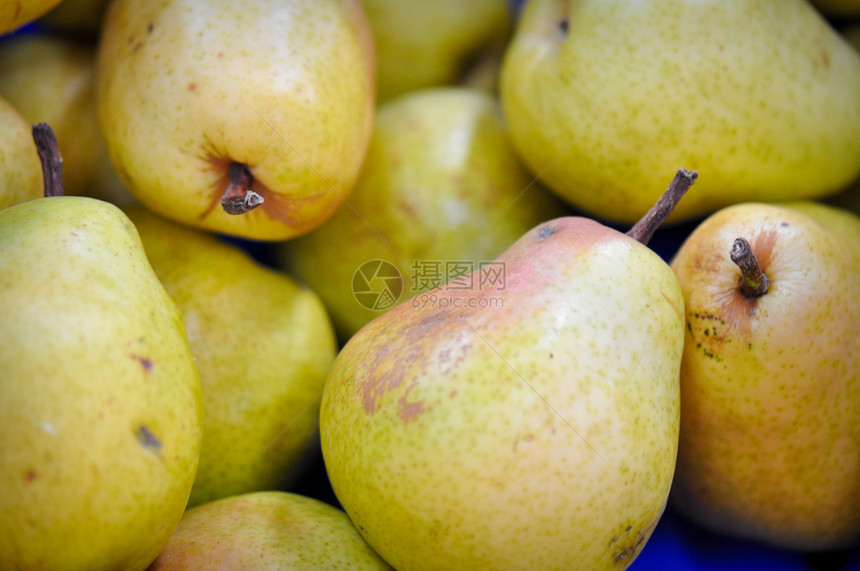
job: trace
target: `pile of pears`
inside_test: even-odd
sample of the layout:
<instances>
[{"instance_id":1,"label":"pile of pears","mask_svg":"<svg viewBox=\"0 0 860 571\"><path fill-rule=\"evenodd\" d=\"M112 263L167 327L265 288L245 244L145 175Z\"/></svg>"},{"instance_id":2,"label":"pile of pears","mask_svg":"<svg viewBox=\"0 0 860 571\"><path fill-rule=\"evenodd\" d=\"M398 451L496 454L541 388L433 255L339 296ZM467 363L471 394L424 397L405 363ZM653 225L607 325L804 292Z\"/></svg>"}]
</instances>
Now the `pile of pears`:
<instances>
[{"instance_id":1,"label":"pile of pears","mask_svg":"<svg viewBox=\"0 0 860 571\"><path fill-rule=\"evenodd\" d=\"M570 0L444 0L261 0L233 3L204 0L34 0L0 5L0 553L1 569L492 569L627 569L640 557L667 509L692 529L794 554L851 553L860 545L860 206L860 2L853 0Z\"/></svg>"}]
</instances>

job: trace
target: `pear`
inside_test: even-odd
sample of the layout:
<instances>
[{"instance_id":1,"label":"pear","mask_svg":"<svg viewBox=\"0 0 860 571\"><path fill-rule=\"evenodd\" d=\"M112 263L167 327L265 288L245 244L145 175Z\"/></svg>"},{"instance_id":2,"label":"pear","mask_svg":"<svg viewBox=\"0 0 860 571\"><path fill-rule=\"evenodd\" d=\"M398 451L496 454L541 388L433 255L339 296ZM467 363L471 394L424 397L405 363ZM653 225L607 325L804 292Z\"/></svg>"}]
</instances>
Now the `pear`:
<instances>
[{"instance_id":1,"label":"pear","mask_svg":"<svg viewBox=\"0 0 860 571\"><path fill-rule=\"evenodd\" d=\"M694 521L718 531L792 550L821 551L847 546L860 537L860 349L856 329L860 316L860 218L846 211L804 200L780 204L745 203L724 208L703 221L688 237L670 263L683 288L687 324L682 369L682 405L679 453L672 504Z\"/></svg>"},{"instance_id":2,"label":"pear","mask_svg":"<svg viewBox=\"0 0 860 571\"><path fill-rule=\"evenodd\" d=\"M372 321L351 338L336 358L323 394L320 420L323 458L335 495L369 544L396 569L624 569L637 557L663 513L674 470L679 426L679 370L684 338L683 301L677 280L667 264L643 244L697 175L682 169L654 210L627 235L587 218L569 216L547 221L530 230L494 261L504 280L464 289L440 287L431 292L450 301L445 308L405 301Z\"/></svg>"},{"instance_id":3,"label":"pear","mask_svg":"<svg viewBox=\"0 0 860 571\"><path fill-rule=\"evenodd\" d=\"M552 189L576 207L600 218L629 223L642 215L655 200L656 178L679 163L709 175L673 213L669 221L699 218L729 204L751 201L772 202L823 197L840 191L860 174L860 56L807 1L759 2L749 0L632 2L619 0L530 0L525 6L501 67L500 95L513 142L526 163Z\"/></svg>"},{"instance_id":4,"label":"pear","mask_svg":"<svg viewBox=\"0 0 860 571\"><path fill-rule=\"evenodd\" d=\"M61 0L2 0L0 3L0 35L6 34L12 32L25 25L32 22L59 4Z\"/></svg>"},{"instance_id":5,"label":"pear","mask_svg":"<svg viewBox=\"0 0 860 571\"><path fill-rule=\"evenodd\" d=\"M110 4L104 20L97 56L97 110L111 157L122 180L143 205L166 217L191 226L257 240L289 239L318 226L342 204L355 182L369 142L375 103L375 66L371 34L359 0L270 0L238 3L219 0L119 0Z\"/></svg>"},{"instance_id":6,"label":"pear","mask_svg":"<svg viewBox=\"0 0 860 571\"><path fill-rule=\"evenodd\" d=\"M50 196L7 207L0 212L0 379L0 537L0 567L7 569L143 569L158 555L181 518L195 477L200 448L202 405L200 385L180 313L155 276L131 221L115 205L88 197L58 196L59 155L54 150L44 155Z\"/></svg>"},{"instance_id":7,"label":"pear","mask_svg":"<svg viewBox=\"0 0 860 571\"><path fill-rule=\"evenodd\" d=\"M286 486L300 474L309 455L318 451L318 417L320 393L336 352L333 328L321 301L312 290L303 288L286 275L261 266L244 251L201 230L192 229L160 217L139 206L125 209L140 234L147 256L162 284L177 304L183 316L202 386L205 415L199 467L189 501L189 507L231 495Z\"/></svg>"},{"instance_id":8,"label":"pear","mask_svg":"<svg viewBox=\"0 0 860 571\"><path fill-rule=\"evenodd\" d=\"M447 282L447 272L493 260L522 234L543 221L563 215L566 208L545 189L535 186L510 145L497 101L485 92L473 88L441 87L412 91L380 105L366 162L348 204L317 230L276 247L282 265L321 295L341 336L345 340L395 302ZM353 286L356 273L367 261L382 260L396 268L400 286L384 304L361 299Z\"/></svg>"},{"instance_id":9,"label":"pear","mask_svg":"<svg viewBox=\"0 0 860 571\"><path fill-rule=\"evenodd\" d=\"M30 33L12 37L0 44L0 94L12 104L30 124L48 122L56 134L64 161L63 180L65 194L90 196L103 199L121 206L135 201L117 177L107 152L105 142L99 128L96 112L94 83L95 51L92 46L47 33Z\"/></svg>"},{"instance_id":10,"label":"pear","mask_svg":"<svg viewBox=\"0 0 860 571\"><path fill-rule=\"evenodd\" d=\"M366 543L347 516L340 510L317 499L279 491L261 491L221 499L188 510L163 551L148 570L161 571L197 569L283 569L311 571L326 568L344 568L372 571L382 571L391 569Z\"/></svg>"},{"instance_id":11,"label":"pear","mask_svg":"<svg viewBox=\"0 0 860 571\"><path fill-rule=\"evenodd\" d=\"M43 179L38 152L33 143L30 126L18 110L0 95L0 209L19 203L38 198L43 195Z\"/></svg>"},{"instance_id":12,"label":"pear","mask_svg":"<svg viewBox=\"0 0 860 571\"><path fill-rule=\"evenodd\" d=\"M473 64L492 60L503 51L512 30L512 17L505 0L473 0L466 2L455 0L441 0L434 2L419 0L362 0L372 29L376 50L378 70L378 100L382 102L408 92L434 86L451 85L470 73Z\"/></svg>"}]
</instances>

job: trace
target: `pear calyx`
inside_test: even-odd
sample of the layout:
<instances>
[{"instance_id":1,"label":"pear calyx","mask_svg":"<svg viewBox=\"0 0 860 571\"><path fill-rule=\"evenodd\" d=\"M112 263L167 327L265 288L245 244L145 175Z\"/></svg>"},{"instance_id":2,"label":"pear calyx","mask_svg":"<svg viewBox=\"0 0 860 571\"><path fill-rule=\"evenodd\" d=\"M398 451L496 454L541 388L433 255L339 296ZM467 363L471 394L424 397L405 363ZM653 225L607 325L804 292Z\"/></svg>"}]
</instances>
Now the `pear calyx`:
<instances>
[{"instance_id":1,"label":"pear calyx","mask_svg":"<svg viewBox=\"0 0 860 571\"><path fill-rule=\"evenodd\" d=\"M741 269L740 287L741 293L748 297L759 297L767 292L770 284L769 279L762 269L755 256L749 243L746 239L739 237L734 242L730 254L730 259Z\"/></svg>"},{"instance_id":2,"label":"pear calyx","mask_svg":"<svg viewBox=\"0 0 860 571\"><path fill-rule=\"evenodd\" d=\"M40 122L32 126L32 134L41 163L44 183L44 197L64 196L64 189L62 175L62 157L60 153L56 136L51 127L46 122Z\"/></svg>"},{"instance_id":3,"label":"pear calyx","mask_svg":"<svg viewBox=\"0 0 860 571\"><path fill-rule=\"evenodd\" d=\"M220 201L225 212L232 215L239 215L247 213L264 202L263 196L251 189L254 179L246 165L236 162L232 162L228 168L229 183Z\"/></svg>"},{"instance_id":4,"label":"pear calyx","mask_svg":"<svg viewBox=\"0 0 860 571\"><path fill-rule=\"evenodd\" d=\"M664 193L642 218L625 234L645 245L647 245L654 233L674 209L698 177L698 172L680 168Z\"/></svg>"}]
</instances>

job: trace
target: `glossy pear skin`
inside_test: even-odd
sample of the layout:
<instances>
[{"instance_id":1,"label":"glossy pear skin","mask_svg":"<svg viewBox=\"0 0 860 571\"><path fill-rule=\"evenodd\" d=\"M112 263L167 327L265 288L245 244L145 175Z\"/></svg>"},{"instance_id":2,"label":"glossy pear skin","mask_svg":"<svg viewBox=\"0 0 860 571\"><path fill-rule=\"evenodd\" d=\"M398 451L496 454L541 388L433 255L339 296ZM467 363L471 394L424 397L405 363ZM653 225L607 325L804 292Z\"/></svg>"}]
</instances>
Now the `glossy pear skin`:
<instances>
[{"instance_id":1,"label":"glossy pear skin","mask_svg":"<svg viewBox=\"0 0 860 571\"><path fill-rule=\"evenodd\" d=\"M128 204L134 201L117 177L109 157L103 136L100 131L95 107L95 50L88 45L55 35L44 33L28 33L0 43L0 94L10 102L30 124L47 122L55 132L63 159L63 182L65 194L90 196L103 199L118 205Z\"/></svg>"},{"instance_id":2,"label":"glossy pear skin","mask_svg":"<svg viewBox=\"0 0 860 571\"><path fill-rule=\"evenodd\" d=\"M156 212L187 225L260 240L288 239L316 227L340 206L354 184L369 141L375 100L373 46L369 29L358 0L271 0L239 4L222 0L120 0L111 4L105 17L99 49L97 99L101 125L118 173L142 204ZM247 166L255 181L253 189L265 198L263 204L243 215L228 215L218 203L228 184L227 168L233 161Z\"/></svg>"},{"instance_id":3,"label":"glossy pear skin","mask_svg":"<svg viewBox=\"0 0 860 571\"><path fill-rule=\"evenodd\" d=\"M340 335L346 340L381 312L361 306L352 293L353 274L367 260L381 259L396 265L404 282L403 299L441 284L422 278L424 264L440 263L444 274L446 262L467 261L474 265L493 260L534 225L565 214L565 206L544 188L535 184L516 156L507 136L499 106L491 96L475 89L442 87L419 90L391 100L378 107L373 137L358 181L345 206L317 230L279 246L284 266L319 293L328 308Z\"/></svg>"},{"instance_id":4,"label":"glossy pear skin","mask_svg":"<svg viewBox=\"0 0 860 571\"><path fill-rule=\"evenodd\" d=\"M641 551L664 509L674 470L679 424L679 371L683 340L683 302L677 281L666 263L644 245L589 219L568 217L547 222L531 230L496 260L506 267L504 290L492 284L476 290L438 289L431 292L447 299L447 308L406 301L366 325L346 345L336 359L323 393L320 438L327 470L337 498L373 548L397 569L625 569Z\"/></svg>"},{"instance_id":5,"label":"glossy pear skin","mask_svg":"<svg viewBox=\"0 0 860 571\"><path fill-rule=\"evenodd\" d=\"M54 197L34 200L0 210L0 371L0 480L0 559L3 567L39 569L143 569L156 557L182 516L197 469L202 409L200 385L179 312L153 273L132 224L118 208L105 202L83 197Z\"/></svg>"},{"instance_id":6,"label":"glossy pear skin","mask_svg":"<svg viewBox=\"0 0 860 571\"><path fill-rule=\"evenodd\" d=\"M205 414L200 462L188 505L193 506L227 496L260 490L279 489L300 474L307 456L317 450L319 398L337 349L333 329L321 301L312 290L301 287L286 274L275 272L256 263L245 252L206 233L174 223L138 207L127 209L156 273L182 313L202 385Z\"/></svg>"},{"instance_id":7,"label":"glossy pear skin","mask_svg":"<svg viewBox=\"0 0 860 571\"><path fill-rule=\"evenodd\" d=\"M472 62L487 54L502 51L512 29L512 19L505 0L473 0L466 2L447 0L428 2L421 0L362 0L373 32L378 64L378 101L386 101L404 93L434 86L451 85L457 82Z\"/></svg>"},{"instance_id":8,"label":"glossy pear skin","mask_svg":"<svg viewBox=\"0 0 860 571\"><path fill-rule=\"evenodd\" d=\"M860 218L847 212L806 201L778 205L746 204L725 208L705 220L684 243L671 263L682 285L686 307L687 330L682 369L682 413L678 467L672 494L673 504L689 517L713 529L794 550L825 550L845 546L860 537L860 448L860 341L855 333L860 314ZM735 238L746 237L771 284L768 292L757 298L748 298L738 291L739 270L728 257Z\"/></svg>"},{"instance_id":9,"label":"glossy pear skin","mask_svg":"<svg viewBox=\"0 0 860 571\"><path fill-rule=\"evenodd\" d=\"M44 192L41 164L33 139L30 126L18 110L0 95L0 209L19 203L42 197Z\"/></svg>"},{"instance_id":10,"label":"glossy pear skin","mask_svg":"<svg viewBox=\"0 0 860 571\"><path fill-rule=\"evenodd\" d=\"M310 569L336 568L383 571L392 569L366 544L344 512L319 500L287 492L265 491L229 497L188 510L170 540L149 571L162 571L196 569Z\"/></svg>"},{"instance_id":11,"label":"glossy pear skin","mask_svg":"<svg viewBox=\"0 0 860 571\"><path fill-rule=\"evenodd\" d=\"M512 139L525 161L549 186L575 206L599 217L630 223L642 216L656 200L660 174L683 164L704 174L694 190L676 207L669 221L701 216L735 202L792 200L832 195L860 174L860 57L807 1L765 2L734 0L631 2L624 0L529 0L503 62L500 92Z\"/></svg>"}]
</instances>

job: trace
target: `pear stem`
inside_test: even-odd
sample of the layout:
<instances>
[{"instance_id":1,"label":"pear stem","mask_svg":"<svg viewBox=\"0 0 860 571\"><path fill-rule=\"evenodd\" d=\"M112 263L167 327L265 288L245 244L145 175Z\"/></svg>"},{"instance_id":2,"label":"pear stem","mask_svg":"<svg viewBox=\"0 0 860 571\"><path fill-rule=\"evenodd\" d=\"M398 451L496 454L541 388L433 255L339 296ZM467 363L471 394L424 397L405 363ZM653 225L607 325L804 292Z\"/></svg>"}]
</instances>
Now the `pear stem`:
<instances>
[{"instance_id":1,"label":"pear stem","mask_svg":"<svg viewBox=\"0 0 860 571\"><path fill-rule=\"evenodd\" d=\"M699 174L695 171L691 171L682 168L678 171L666 190L656 204L625 234L646 246L655 232L674 209L687 191L693 185Z\"/></svg>"},{"instance_id":2,"label":"pear stem","mask_svg":"<svg viewBox=\"0 0 860 571\"><path fill-rule=\"evenodd\" d=\"M251 190L254 180L246 165L236 162L232 162L228 168L229 183L224 193L221 198L221 205L225 212L232 215L238 215L246 213L263 203L264 199L260 194Z\"/></svg>"},{"instance_id":3,"label":"pear stem","mask_svg":"<svg viewBox=\"0 0 860 571\"><path fill-rule=\"evenodd\" d=\"M737 238L734 242L730 254L731 259L741 270L740 288L741 292L748 297L759 297L767 292L770 284L769 279L762 269L756 258L748 241L743 238Z\"/></svg>"},{"instance_id":4,"label":"pear stem","mask_svg":"<svg viewBox=\"0 0 860 571\"><path fill-rule=\"evenodd\" d=\"M32 126L32 134L42 166L44 186L44 197L50 197L65 196L62 175L62 157L60 153L56 136L51 127L45 121Z\"/></svg>"}]
</instances>

